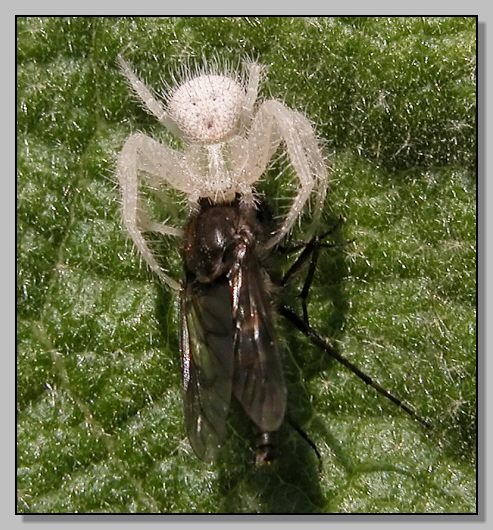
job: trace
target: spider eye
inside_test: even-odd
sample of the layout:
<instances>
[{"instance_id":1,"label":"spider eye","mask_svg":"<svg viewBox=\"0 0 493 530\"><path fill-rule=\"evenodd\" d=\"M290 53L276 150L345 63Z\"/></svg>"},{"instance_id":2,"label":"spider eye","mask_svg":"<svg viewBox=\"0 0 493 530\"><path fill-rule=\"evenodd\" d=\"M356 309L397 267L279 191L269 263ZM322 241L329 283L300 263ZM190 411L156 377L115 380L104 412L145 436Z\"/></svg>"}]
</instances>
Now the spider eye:
<instances>
[{"instance_id":1,"label":"spider eye","mask_svg":"<svg viewBox=\"0 0 493 530\"><path fill-rule=\"evenodd\" d=\"M175 122L184 135L193 142L205 144L218 143L226 140L236 132L239 120L246 96L243 87L235 80L229 77L218 75L202 75L188 81L179 87L172 95L169 102L168 111L170 116Z\"/></svg>"}]
</instances>

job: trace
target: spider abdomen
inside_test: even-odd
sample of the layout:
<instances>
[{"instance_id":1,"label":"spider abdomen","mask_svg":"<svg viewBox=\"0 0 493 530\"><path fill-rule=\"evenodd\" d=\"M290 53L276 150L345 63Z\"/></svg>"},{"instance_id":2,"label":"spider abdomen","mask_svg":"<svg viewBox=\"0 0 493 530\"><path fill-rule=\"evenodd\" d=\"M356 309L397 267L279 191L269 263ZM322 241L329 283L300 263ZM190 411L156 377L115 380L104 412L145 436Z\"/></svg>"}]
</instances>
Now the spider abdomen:
<instances>
[{"instance_id":1,"label":"spider abdomen","mask_svg":"<svg viewBox=\"0 0 493 530\"><path fill-rule=\"evenodd\" d=\"M221 75L202 75L187 81L176 89L170 98L168 108L169 115L186 137L190 141L202 144L209 144L222 142L235 133L245 100L245 92L241 85L232 78Z\"/></svg>"}]
</instances>

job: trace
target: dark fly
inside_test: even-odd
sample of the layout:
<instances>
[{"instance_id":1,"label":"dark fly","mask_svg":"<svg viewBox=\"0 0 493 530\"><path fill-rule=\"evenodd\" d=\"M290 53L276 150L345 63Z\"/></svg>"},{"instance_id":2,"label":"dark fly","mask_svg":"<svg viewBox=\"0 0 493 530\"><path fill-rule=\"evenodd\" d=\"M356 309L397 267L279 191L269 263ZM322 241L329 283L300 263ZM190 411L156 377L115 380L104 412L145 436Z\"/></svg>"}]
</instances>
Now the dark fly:
<instances>
[{"instance_id":1,"label":"dark fly","mask_svg":"<svg viewBox=\"0 0 493 530\"><path fill-rule=\"evenodd\" d=\"M232 202L217 204L202 198L198 211L189 220L185 228L183 252L185 278L181 301L181 350L186 432L192 447L200 458L207 461L213 460L226 437L226 425L232 399L236 399L257 429L256 464L264 464L275 459L274 435L283 422L286 412L286 388L273 319L273 304L268 286L269 280L262 264L262 246L271 232L261 218L259 210L236 199ZM302 246L303 250L279 284L281 288L308 260L309 269L301 295L303 307L303 319L285 305L277 305L277 311L310 340L312 344L342 364L379 393L427 428L431 426L427 420L418 415L412 407L388 391L343 356L309 324L306 302L320 249L328 245L316 237ZM312 447L319 457L316 447L302 430L289 422Z\"/></svg>"},{"instance_id":2,"label":"dark fly","mask_svg":"<svg viewBox=\"0 0 493 530\"><path fill-rule=\"evenodd\" d=\"M181 303L182 327L181 340L183 385L186 429L189 440L195 452L201 459L212 460L226 436L226 424L232 398L237 400L258 431L256 458L258 464L272 461L274 457L273 433L278 430L284 419L286 408L286 388L273 319L271 298L266 283L266 274L260 263L259 252L268 235L266 228L259 220L257 209L236 200L228 204L217 204L202 199L199 211L190 218L185 229L183 252L185 280Z\"/></svg>"}]
</instances>

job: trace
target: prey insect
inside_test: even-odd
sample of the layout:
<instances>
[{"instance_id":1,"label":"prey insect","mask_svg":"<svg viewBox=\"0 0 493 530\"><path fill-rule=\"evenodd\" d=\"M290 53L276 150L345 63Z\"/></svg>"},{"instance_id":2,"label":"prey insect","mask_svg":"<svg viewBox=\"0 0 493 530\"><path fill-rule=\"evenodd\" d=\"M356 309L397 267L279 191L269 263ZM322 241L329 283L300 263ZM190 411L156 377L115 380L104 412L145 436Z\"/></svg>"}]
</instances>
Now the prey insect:
<instances>
[{"instance_id":1,"label":"prey insect","mask_svg":"<svg viewBox=\"0 0 493 530\"><path fill-rule=\"evenodd\" d=\"M238 401L258 431L256 458L258 464L273 461L275 452L272 434L278 430L285 416L286 404L286 391L281 360L272 315L272 305L258 254L258 247L267 237L265 227L259 222L257 209L236 199L232 203L216 204L206 199L200 201L200 211L191 217L185 229L183 256L185 272L185 283L182 295L182 330L181 341L186 427L189 440L196 454L207 460L212 459L216 450L226 438L226 425L232 396Z\"/></svg>"}]
</instances>

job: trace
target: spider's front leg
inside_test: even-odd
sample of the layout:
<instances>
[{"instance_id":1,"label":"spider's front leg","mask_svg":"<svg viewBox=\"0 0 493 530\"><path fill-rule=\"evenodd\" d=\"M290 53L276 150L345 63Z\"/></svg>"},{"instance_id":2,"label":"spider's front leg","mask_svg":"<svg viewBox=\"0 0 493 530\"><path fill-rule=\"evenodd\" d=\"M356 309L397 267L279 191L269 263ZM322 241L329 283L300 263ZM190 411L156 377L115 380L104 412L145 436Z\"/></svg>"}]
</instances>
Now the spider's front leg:
<instances>
[{"instance_id":1,"label":"spider's front leg","mask_svg":"<svg viewBox=\"0 0 493 530\"><path fill-rule=\"evenodd\" d=\"M133 242L150 269L166 284L174 290L181 290L180 284L163 272L161 267L155 258L143 235L147 230L167 235L182 236L182 231L162 223L151 221L148 217L145 209L140 205L139 190L139 172L144 172L150 188L158 191L166 183L177 189L185 192L189 192L189 183L184 166L183 156L179 153L170 149L142 133L135 133L128 138L118 158L116 174L119 182L122 196L123 221Z\"/></svg>"},{"instance_id":2,"label":"spider's front leg","mask_svg":"<svg viewBox=\"0 0 493 530\"><path fill-rule=\"evenodd\" d=\"M272 247L281 241L286 234L290 231L302 212L312 193L316 193L313 224L316 224L320 215L325 197L327 185L327 169L314 131L309 121L300 113L292 110L276 100L268 100L261 105L252 123L248 139L248 160L244 172L247 183L252 184L258 180L266 170L271 159L282 140L283 141L291 164L299 180L300 186L289 211L279 229L269 240L266 244L266 248Z\"/></svg>"},{"instance_id":3,"label":"spider's front leg","mask_svg":"<svg viewBox=\"0 0 493 530\"><path fill-rule=\"evenodd\" d=\"M142 103L144 109L152 115L156 117L158 121L172 131L176 131L176 125L169 118L168 114L159 98L155 97L152 92L135 73L130 65L122 56L118 56L117 61L122 72L126 78L129 85Z\"/></svg>"}]
</instances>

